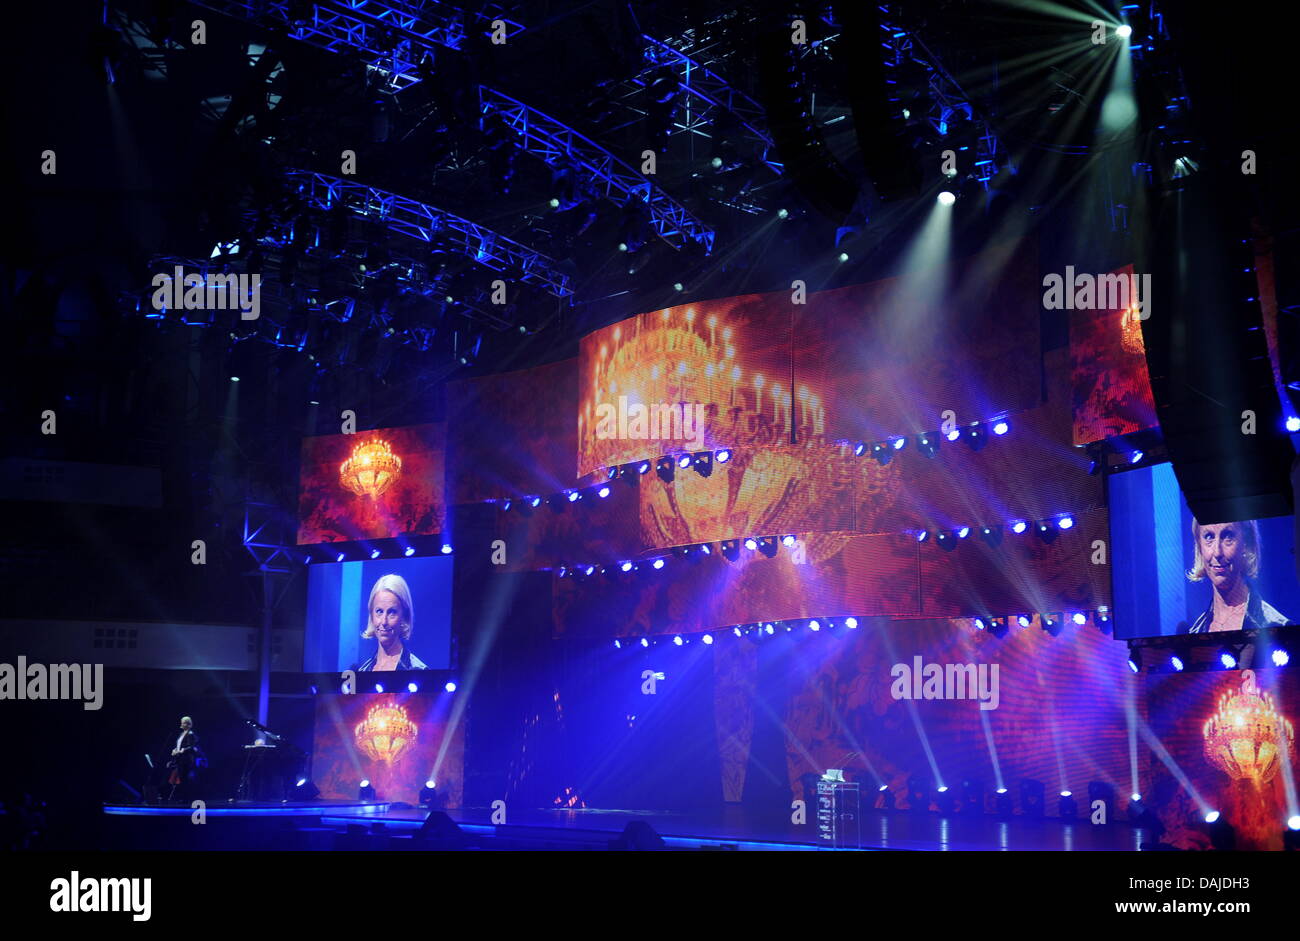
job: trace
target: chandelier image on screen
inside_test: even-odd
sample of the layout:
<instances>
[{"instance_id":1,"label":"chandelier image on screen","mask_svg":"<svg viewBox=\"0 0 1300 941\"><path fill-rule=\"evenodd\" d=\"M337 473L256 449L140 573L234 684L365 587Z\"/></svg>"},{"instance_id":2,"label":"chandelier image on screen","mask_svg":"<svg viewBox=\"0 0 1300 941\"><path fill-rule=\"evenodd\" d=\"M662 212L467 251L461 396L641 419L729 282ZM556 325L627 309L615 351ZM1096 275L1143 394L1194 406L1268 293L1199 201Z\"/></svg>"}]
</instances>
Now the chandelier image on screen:
<instances>
[{"instance_id":1,"label":"chandelier image on screen","mask_svg":"<svg viewBox=\"0 0 1300 941\"><path fill-rule=\"evenodd\" d=\"M1206 758L1215 766L1235 780L1248 779L1260 785L1268 783L1276 776L1281 764L1289 761L1294 750L1294 730L1291 722L1279 714L1270 693L1257 688L1254 671L1243 671L1239 688L1225 693L1219 700L1217 711L1204 723L1203 732Z\"/></svg>"},{"instance_id":2,"label":"chandelier image on screen","mask_svg":"<svg viewBox=\"0 0 1300 941\"><path fill-rule=\"evenodd\" d=\"M363 721L357 724L355 731L356 745L371 759L389 765L396 763L410 747L416 744L418 737L418 728L408 717L404 707L392 702L371 707Z\"/></svg>"},{"instance_id":3,"label":"chandelier image on screen","mask_svg":"<svg viewBox=\"0 0 1300 941\"><path fill-rule=\"evenodd\" d=\"M350 457L340 465L339 480L344 487L357 495L377 499L381 496L397 481L402 469L402 459L393 452L390 442L380 439L374 439L357 444Z\"/></svg>"}]
</instances>

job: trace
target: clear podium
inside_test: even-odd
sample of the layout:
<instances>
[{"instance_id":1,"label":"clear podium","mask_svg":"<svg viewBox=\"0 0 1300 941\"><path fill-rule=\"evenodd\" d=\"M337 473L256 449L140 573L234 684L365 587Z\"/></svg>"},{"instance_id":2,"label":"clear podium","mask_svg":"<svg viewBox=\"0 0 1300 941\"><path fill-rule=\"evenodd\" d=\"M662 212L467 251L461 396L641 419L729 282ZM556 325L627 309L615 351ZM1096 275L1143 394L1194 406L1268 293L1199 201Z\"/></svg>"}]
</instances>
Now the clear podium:
<instances>
[{"instance_id":1,"label":"clear podium","mask_svg":"<svg viewBox=\"0 0 1300 941\"><path fill-rule=\"evenodd\" d=\"M819 848L828 849L861 849L860 790L858 782L847 782L843 780L842 772L832 768L817 783L818 805L817 811Z\"/></svg>"}]
</instances>

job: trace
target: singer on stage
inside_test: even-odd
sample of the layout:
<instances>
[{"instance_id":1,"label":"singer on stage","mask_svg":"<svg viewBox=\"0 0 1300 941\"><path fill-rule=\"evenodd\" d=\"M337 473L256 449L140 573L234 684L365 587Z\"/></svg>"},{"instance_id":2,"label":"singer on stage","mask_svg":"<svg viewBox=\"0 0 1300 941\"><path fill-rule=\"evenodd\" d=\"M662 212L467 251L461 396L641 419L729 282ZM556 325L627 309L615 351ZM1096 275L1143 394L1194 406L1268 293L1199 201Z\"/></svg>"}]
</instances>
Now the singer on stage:
<instances>
[{"instance_id":1,"label":"singer on stage","mask_svg":"<svg viewBox=\"0 0 1300 941\"><path fill-rule=\"evenodd\" d=\"M193 730L193 720L186 716L181 719L179 735L170 751L170 757L167 766L170 770L168 781L172 788L168 799L188 802L193 799L196 788L196 770L199 763L198 736Z\"/></svg>"}]
</instances>

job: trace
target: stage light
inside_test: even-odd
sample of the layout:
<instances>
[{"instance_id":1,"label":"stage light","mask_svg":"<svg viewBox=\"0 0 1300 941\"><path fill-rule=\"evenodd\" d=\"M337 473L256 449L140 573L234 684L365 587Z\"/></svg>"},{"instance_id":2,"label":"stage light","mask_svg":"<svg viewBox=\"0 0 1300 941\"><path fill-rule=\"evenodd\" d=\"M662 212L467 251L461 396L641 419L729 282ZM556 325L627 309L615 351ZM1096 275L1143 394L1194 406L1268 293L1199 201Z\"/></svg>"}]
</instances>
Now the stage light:
<instances>
[{"instance_id":1,"label":"stage light","mask_svg":"<svg viewBox=\"0 0 1300 941\"><path fill-rule=\"evenodd\" d=\"M974 423L965 430L965 440L969 447L974 451L980 450L986 442L987 437L983 428L979 423Z\"/></svg>"},{"instance_id":2,"label":"stage light","mask_svg":"<svg viewBox=\"0 0 1300 941\"><path fill-rule=\"evenodd\" d=\"M849 260L849 256L847 253L841 252L838 257L839 263L844 263Z\"/></svg>"},{"instance_id":3,"label":"stage light","mask_svg":"<svg viewBox=\"0 0 1300 941\"><path fill-rule=\"evenodd\" d=\"M923 530L916 533L916 538L918 543L926 541L929 535L928 531Z\"/></svg>"},{"instance_id":4,"label":"stage light","mask_svg":"<svg viewBox=\"0 0 1300 941\"><path fill-rule=\"evenodd\" d=\"M620 570L625 573L632 571L633 567L633 563L630 561L625 561L620 564Z\"/></svg>"},{"instance_id":5,"label":"stage light","mask_svg":"<svg viewBox=\"0 0 1300 941\"><path fill-rule=\"evenodd\" d=\"M658 460L656 464L656 472L660 479L667 483L671 483L674 479L675 469L674 461L668 457L663 457Z\"/></svg>"},{"instance_id":6,"label":"stage light","mask_svg":"<svg viewBox=\"0 0 1300 941\"><path fill-rule=\"evenodd\" d=\"M1290 416L1286 419L1285 426L1287 431L1293 433L1300 432L1300 417Z\"/></svg>"},{"instance_id":7,"label":"stage light","mask_svg":"<svg viewBox=\"0 0 1300 941\"><path fill-rule=\"evenodd\" d=\"M1039 616L1040 627L1053 636L1059 635L1061 624L1061 619L1052 613L1041 613Z\"/></svg>"},{"instance_id":8,"label":"stage light","mask_svg":"<svg viewBox=\"0 0 1300 941\"><path fill-rule=\"evenodd\" d=\"M795 535L789 534L784 536L783 536L781 541L784 546L789 547L793 547L796 543L797 540Z\"/></svg>"},{"instance_id":9,"label":"stage light","mask_svg":"<svg viewBox=\"0 0 1300 941\"><path fill-rule=\"evenodd\" d=\"M343 562L345 558L345 552L339 552L336 556L336 562Z\"/></svg>"},{"instance_id":10,"label":"stage light","mask_svg":"<svg viewBox=\"0 0 1300 941\"><path fill-rule=\"evenodd\" d=\"M947 532L940 531L936 533L935 540L938 546L946 551L952 551L956 545L956 540L953 535Z\"/></svg>"},{"instance_id":11,"label":"stage light","mask_svg":"<svg viewBox=\"0 0 1300 941\"><path fill-rule=\"evenodd\" d=\"M1144 455L1144 452L1140 450L1135 450L1130 457L1130 463L1135 465L1141 461Z\"/></svg>"},{"instance_id":12,"label":"stage light","mask_svg":"<svg viewBox=\"0 0 1300 941\"><path fill-rule=\"evenodd\" d=\"M1176 672L1182 672L1184 668L1184 663L1176 654L1170 657L1170 664Z\"/></svg>"},{"instance_id":13,"label":"stage light","mask_svg":"<svg viewBox=\"0 0 1300 941\"><path fill-rule=\"evenodd\" d=\"M980 535L982 539L992 546L997 546L1002 541L1003 535L1003 529L1000 524L995 526L983 526L980 530Z\"/></svg>"},{"instance_id":14,"label":"stage light","mask_svg":"<svg viewBox=\"0 0 1300 941\"><path fill-rule=\"evenodd\" d=\"M713 456L712 452L700 452L694 455L693 459L688 459L697 473L702 477L707 478L711 476L713 469Z\"/></svg>"},{"instance_id":15,"label":"stage light","mask_svg":"<svg viewBox=\"0 0 1300 941\"><path fill-rule=\"evenodd\" d=\"M1288 650L1282 647L1277 647L1271 651L1270 659L1274 666L1283 667L1289 665L1289 654Z\"/></svg>"},{"instance_id":16,"label":"stage light","mask_svg":"<svg viewBox=\"0 0 1300 941\"><path fill-rule=\"evenodd\" d=\"M1204 817L1205 822L1211 824L1215 823L1219 820L1221 815L1219 811L1215 810L1206 813Z\"/></svg>"},{"instance_id":17,"label":"stage light","mask_svg":"<svg viewBox=\"0 0 1300 941\"><path fill-rule=\"evenodd\" d=\"M415 552L415 548L412 546L408 546L404 551L404 555L408 557L412 556Z\"/></svg>"},{"instance_id":18,"label":"stage light","mask_svg":"<svg viewBox=\"0 0 1300 941\"><path fill-rule=\"evenodd\" d=\"M821 626L820 621L816 619L812 619L809 623L809 627L811 631L816 632L820 630Z\"/></svg>"},{"instance_id":19,"label":"stage light","mask_svg":"<svg viewBox=\"0 0 1300 941\"><path fill-rule=\"evenodd\" d=\"M236 383L240 381L240 377L236 376L230 376L230 381Z\"/></svg>"},{"instance_id":20,"label":"stage light","mask_svg":"<svg viewBox=\"0 0 1300 941\"><path fill-rule=\"evenodd\" d=\"M380 550L376 548L371 550L370 557L372 560L378 558L380 554Z\"/></svg>"},{"instance_id":21,"label":"stage light","mask_svg":"<svg viewBox=\"0 0 1300 941\"><path fill-rule=\"evenodd\" d=\"M1008 791L1007 787L999 787L996 791L995 801L994 802L996 815L1002 817L1011 817L1014 813L1014 806L1013 799Z\"/></svg>"},{"instance_id":22,"label":"stage light","mask_svg":"<svg viewBox=\"0 0 1300 941\"><path fill-rule=\"evenodd\" d=\"M1031 817L1043 817L1045 808L1045 787L1042 782L1032 779L1023 779L1020 783L1020 802L1022 814Z\"/></svg>"},{"instance_id":23,"label":"stage light","mask_svg":"<svg viewBox=\"0 0 1300 941\"><path fill-rule=\"evenodd\" d=\"M1235 669L1237 662L1237 658L1234 652L1227 648L1222 648L1219 654L1219 660L1225 669Z\"/></svg>"},{"instance_id":24,"label":"stage light","mask_svg":"<svg viewBox=\"0 0 1300 941\"><path fill-rule=\"evenodd\" d=\"M692 458L690 454L682 454L677 460L677 466L682 469L685 469L691 466Z\"/></svg>"},{"instance_id":25,"label":"stage light","mask_svg":"<svg viewBox=\"0 0 1300 941\"><path fill-rule=\"evenodd\" d=\"M614 645L616 649L622 649L622 644L621 639L614 639Z\"/></svg>"},{"instance_id":26,"label":"stage light","mask_svg":"<svg viewBox=\"0 0 1300 941\"><path fill-rule=\"evenodd\" d=\"M720 464L727 463L731 457L731 453L729 449L722 449L717 451L715 457L716 462Z\"/></svg>"},{"instance_id":27,"label":"stage light","mask_svg":"<svg viewBox=\"0 0 1300 941\"><path fill-rule=\"evenodd\" d=\"M649 639L646 637L642 637L640 640L640 645L644 648L648 648L650 645Z\"/></svg>"},{"instance_id":28,"label":"stage light","mask_svg":"<svg viewBox=\"0 0 1300 941\"><path fill-rule=\"evenodd\" d=\"M665 561L663 558L656 558L652 563L652 568L656 570L660 570L664 567Z\"/></svg>"},{"instance_id":29,"label":"stage light","mask_svg":"<svg viewBox=\"0 0 1300 941\"><path fill-rule=\"evenodd\" d=\"M1057 524L1061 530L1068 530L1074 527L1074 521L1073 517L1067 515L1060 518Z\"/></svg>"},{"instance_id":30,"label":"stage light","mask_svg":"<svg viewBox=\"0 0 1300 941\"><path fill-rule=\"evenodd\" d=\"M778 544L777 537L773 536L766 536L758 538L757 545L758 550L766 557L774 558L778 550Z\"/></svg>"},{"instance_id":31,"label":"stage light","mask_svg":"<svg viewBox=\"0 0 1300 941\"><path fill-rule=\"evenodd\" d=\"M845 619L845 626L850 629L856 629L859 624L858 620L854 617L851 616Z\"/></svg>"},{"instance_id":32,"label":"stage light","mask_svg":"<svg viewBox=\"0 0 1300 941\"><path fill-rule=\"evenodd\" d=\"M1072 820L1077 818L1078 812L1078 805L1072 794L1069 790L1061 790L1058 802L1058 814L1061 819L1066 820Z\"/></svg>"},{"instance_id":33,"label":"stage light","mask_svg":"<svg viewBox=\"0 0 1300 941\"><path fill-rule=\"evenodd\" d=\"M893 439L892 446L894 450L901 450L906 444L908 438L900 436Z\"/></svg>"},{"instance_id":34,"label":"stage light","mask_svg":"<svg viewBox=\"0 0 1300 941\"><path fill-rule=\"evenodd\" d=\"M603 499L608 497L611 492L609 486L601 486L597 492L599 498Z\"/></svg>"},{"instance_id":35,"label":"stage light","mask_svg":"<svg viewBox=\"0 0 1300 941\"><path fill-rule=\"evenodd\" d=\"M1028 527L1027 521L1019 520L1013 523L1011 527L1014 534L1023 534Z\"/></svg>"},{"instance_id":36,"label":"stage light","mask_svg":"<svg viewBox=\"0 0 1300 941\"><path fill-rule=\"evenodd\" d=\"M701 642L707 645L712 645L714 642L713 636L708 633L704 633L701 638Z\"/></svg>"},{"instance_id":37,"label":"stage light","mask_svg":"<svg viewBox=\"0 0 1300 941\"><path fill-rule=\"evenodd\" d=\"M1130 37L1132 33L1132 28L1126 23L1116 27L1116 36L1125 39Z\"/></svg>"},{"instance_id":38,"label":"stage light","mask_svg":"<svg viewBox=\"0 0 1300 941\"><path fill-rule=\"evenodd\" d=\"M972 623L975 628L982 631L985 630L986 625L984 619L977 617L973 619Z\"/></svg>"},{"instance_id":39,"label":"stage light","mask_svg":"<svg viewBox=\"0 0 1300 941\"><path fill-rule=\"evenodd\" d=\"M620 242L617 247L620 252L628 252L628 246L626 242Z\"/></svg>"},{"instance_id":40,"label":"stage light","mask_svg":"<svg viewBox=\"0 0 1300 941\"><path fill-rule=\"evenodd\" d=\"M376 793L374 788L368 779L364 779L359 783L358 799L363 802L376 800Z\"/></svg>"},{"instance_id":41,"label":"stage light","mask_svg":"<svg viewBox=\"0 0 1300 941\"><path fill-rule=\"evenodd\" d=\"M589 576L593 575L597 567L593 564L589 564L581 568L584 575Z\"/></svg>"},{"instance_id":42,"label":"stage light","mask_svg":"<svg viewBox=\"0 0 1300 941\"><path fill-rule=\"evenodd\" d=\"M918 438L918 449L926 458L933 458L936 454L939 448L939 436L934 433L923 433Z\"/></svg>"},{"instance_id":43,"label":"stage light","mask_svg":"<svg viewBox=\"0 0 1300 941\"><path fill-rule=\"evenodd\" d=\"M436 783L433 779L428 779L424 784L419 796L419 801L421 805L428 806L435 804L437 800Z\"/></svg>"},{"instance_id":44,"label":"stage light","mask_svg":"<svg viewBox=\"0 0 1300 941\"><path fill-rule=\"evenodd\" d=\"M458 689L456 682L449 680L444 684L444 690L448 693L453 693Z\"/></svg>"},{"instance_id":45,"label":"stage light","mask_svg":"<svg viewBox=\"0 0 1300 941\"><path fill-rule=\"evenodd\" d=\"M444 543L441 548L441 553L445 555L451 554L453 552L453 548L450 544Z\"/></svg>"},{"instance_id":46,"label":"stage light","mask_svg":"<svg viewBox=\"0 0 1300 941\"><path fill-rule=\"evenodd\" d=\"M961 526L956 532L957 538L964 539L968 537L970 533L970 526Z\"/></svg>"},{"instance_id":47,"label":"stage light","mask_svg":"<svg viewBox=\"0 0 1300 941\"><path fill-rule=\"evenodd\" d=\"M887 465L892 459L892 450L882 443L879 442L872 445L872 456L882 466Z\"/></svg>"},{"instance_id":48,"label":"stage light","mask_svg":"<svg viewBox=\"0 0 1300 941\"><path fill-rule=\"evenodd\" d=\"M739 626L733 627L733 632L735 636L739 637L743 636L743 632Z\"/></svg>"},{"instance_id":49,"label":"stage light","mask_svg":"<svg viewBox=\"0 0 1300 941\"><path fill-rule=\"evenodd\" d=\"M293 800L305 802L314 800L319 797L320 791L309 778L301 777L296 782L293 791Z\"/></svg>"},{"instance_id":50,"label":"stage light","mask_svg":"<svg viewBox=\"0 0 1300 941\"><path fill-rule=\"evenodd\" d=\"M539 506L542 501L542 497L534 495L527 498L526 502L528 506L535 509Z\"/></svg>"},{"instance_id":51,"label":"stage light","mask_svg":"<svg viewBox=\"0 0 1300 941\"><path fill-rule=\"evenodd\" d=\"M720 541L719 545L721 553L726 560L730 562L736 562L739 556L739 545L738 541L734 539Z\"/></svg>"},{"instance_id":52,"label":"stage light","mask_svg":"<svg viewBox=\"0 0 1300 941\"><path fill-rule=\"evenodd\" d=\"M952 192L946 191L941 191L938 195L937 199L940 205L946 206L950 206L955 203L956 197Z\"/></svg>"},{"instance_id":53,"label":"stage light","mask_svg":"<svg viewBox=\"0 0 1300 941\"><path fill-rule=\"evenodd\" d=\"M1077 612L1072 615L1071 619L1075 625L1081 626L1087 623L1087 615L1081 612Z\"/></svg>"},{"instance_id":54,"label":"stage light","mask_svg":"<svg viewBox=\"0 0 1300 941\"><path fill-rule=\"evenodd\" d=\"M1300 815L1293 815L1287 819L1287 828L1294 831L1300 831Z\"/></svg>"},{"instance_id":55,"label":"stage light","mask_svg":"<svg viewBox=\"0 0 1300 941\"><path fill-rule=\"evenodd\" d=\"M774 634L775 629L774 624L768 623L763 630L764 630L766 634L770 635Z\"/></svg>"},{"instance_id":56,"label":"stage light","mask_svg":"<svg viewBox=\"0 0 1300 941\"><path fill-rule=\"evenodd\" d=\"M1130 657L1127 662L1130 669L1134 674L1140 673L1140 667L1137 661L1132 657Z\"/></svg>"},{"instance_id":57,"label":"stage light","mask_svg":"<svg viewBox=\"0 0 1300 941\"><path fill-rule=\"evenodd\" d=\"M1028 615L1022 614L1016 617L1016 620L1018 625L1022 628L1027 628L1031 626L1032 622L1032 617Z\"/></svg>"},{"instance_id":58,"label":"stage light","mask_svg":"<svg viewBox=\"0 0 1300 941\"><path fill-rule=\"evenodd\" d=\"M674 636L673 641L675 646L683 646L684 642L683 638L680 634Z\"/></svg>"},{"instance_id":59,"label":"stage light","mask_svg":"<svg viewBox=\"0 0 1300 941\"><path fill-rule=\"evenodd\" d=\"M1049 521L1043 520L1036 523L1036 532L1040 539L1046 543L1052 543L1058 534L1057 530Z\"/></svg>"},{"instance_id":60,"label":"stage light","mask_svg":"<svg viewBox=\"0 0 1300 941\"><path fill-rule=\"evenodd\" d=\"M567 496L568 502L572 503L578 501L581 497L581 492L574 490L568 492Z\"/></svg>"},{"instance_id":61,"label":"stage light","mask_svg":"<svg viewBox=\"0 0 1300 941\"><path fill-rule=\"evenodd\" d=\"M414 693L418 692L418 684L414 682L409 682L407 688L409 693Z\"/></svg>"},{"instance_id":62,"label":"stage light","mask_svg":"<svg viewBox=\"0 0 1300 941\"><path fill-rule=\"evenodd\" d=\"M707 542L698 546L699 553L706 556L711 555L712 551L710 546Z\"/></svg>"},{"instance_id":63,"label":"stage light","mask_svg":"<svg viewBox=\"0 0 1300 941\"><path fill-rule=\"evenodd\" d=\"M867 446L864 442L859 441L855 446L853 452L855 456L860 456L864 453ZM879 446L874 446L873 448Z\"/></svg>"},{"instance_id":64,"label":"stage light","mask_svg":"<svg viewBox=\"0 0 1300 941\"><path fill-rule=\"evenodd\" d=\"M756 551L758 544L754 537L747 537L744 542L745 548L750 551Z\"/></svg>"},{"instance_id":65,"label":"stage light","mask_svg":"<svg viewBox=\"0 0 1300 941\"><path fill-rule=\"evenodd\" d=\"M374 683L374 690L376 693L380 693L384 692L384 686L380 683Z\"/></svg>"},{"instance_id":66,"label":"stage light","mask_svg":"<svg viewBox=\"0 0 1300 941\"><path fill-rule=\"evenodd\" d=\"M647 461L642 461L637 467L637 473L640 475L644 475L649 471L650 467L650 463Z\"/></svg>"},{"instance_id":67,"label":"stage light","mask_svg":"<svg viewBox=\"0 0 1300 941\"><path fill-rule=\"evenodd\" d=\"M684 290L684 286L682 282L675 282L673 285L674 290L678 292L682 292Z\"/></svg>"},{"instance_id":68,"label":"stage light","mask_svg":"<svg viewBox=\"0 0 1300 941\"><path fill-rule=\"evenodd\" d=\"M1007 421L1003 420L1000 420L994 424L992 429L994 434L998 436L1005 435L1009 430L1009 425Z\"/></svg>"},{"instance_id":69,"label":"stage light","mask_svg":"<svg viewBox=\"0 0 1300 941\"><path fill-rule=\"evenodd\" d=\"M947 440L952 441L958 440L961 436L961 431L955 428L946 434Z\"/></svg>"},{"instance_id":70,"label":"stage light","mask_svg":"<svg viewBox=\"0 0 1300 941\"><path fill-rule=\"evenodd\" d=\"M778 219L784 220L788 218L789 212L784 208L780 208L777 213Z\"/></svg>"}]
</instances>

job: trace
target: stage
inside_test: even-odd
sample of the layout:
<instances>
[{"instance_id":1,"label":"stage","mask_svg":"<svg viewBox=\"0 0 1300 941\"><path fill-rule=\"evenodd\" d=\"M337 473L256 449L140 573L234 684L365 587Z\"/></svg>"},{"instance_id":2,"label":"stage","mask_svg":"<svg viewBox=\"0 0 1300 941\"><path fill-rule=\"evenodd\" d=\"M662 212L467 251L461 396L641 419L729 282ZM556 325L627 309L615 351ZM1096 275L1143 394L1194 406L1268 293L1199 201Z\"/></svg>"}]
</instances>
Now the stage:
<instances>
[{"instance_id":1,"label":"stage","mask_svg":"<svg viewBox=\"0 0 1300 941\"><path fill-rule=\"evenodd\" d=\"M197 813L185 805L105 804L104 849L285 850L335 849L389 851L451 848L443 831L421 842L418 835L429 813L426 809L396 802L326 801L265 803L236 802L214 803L204 809L208 819L200 825L190 819ZM491 807L462 808L445 811L462 833L455 848L482 850L601 850L616 848L627 824L642 820L663 839L663 850L806 851L831 849L817 838L816 821L801 825L761 818L732 805L716 812L675 813L626 809L562 809L510 810L507 824L493 824ZM861 816L861 851L1033 851L1132 852L1154 837L1147 831L1124 822L1102 825L1020 816L1001 818L990 815L921 813L869 810Z\"/></svg>"}]
</instances>

